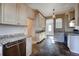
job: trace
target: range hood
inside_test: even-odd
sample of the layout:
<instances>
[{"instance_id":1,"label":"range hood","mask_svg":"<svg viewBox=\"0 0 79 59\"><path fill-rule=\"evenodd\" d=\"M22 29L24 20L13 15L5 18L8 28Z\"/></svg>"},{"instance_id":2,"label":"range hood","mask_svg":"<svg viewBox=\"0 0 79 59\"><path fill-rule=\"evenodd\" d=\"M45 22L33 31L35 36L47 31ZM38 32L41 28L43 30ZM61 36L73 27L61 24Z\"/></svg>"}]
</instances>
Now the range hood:
<instances>
[{"instance_id":1,"label":"range hood","mask_svg":"<svg viewBox=\"0 0 79 59\"><path fill-rule=\"evenodd\" d=\"M75 26L75 28L73 29L79 30L79 26Z\"/></svg>"},{"instance_id":2,"label":"range hood","mask_svg":"<svg viewBox=\"0 0 79 59\"><path fill-rule=\"evenodd\" d=\"M79 34L79 26L75 26L74 30L73 31L74 33Z\"/></svg>"}]
</instances>

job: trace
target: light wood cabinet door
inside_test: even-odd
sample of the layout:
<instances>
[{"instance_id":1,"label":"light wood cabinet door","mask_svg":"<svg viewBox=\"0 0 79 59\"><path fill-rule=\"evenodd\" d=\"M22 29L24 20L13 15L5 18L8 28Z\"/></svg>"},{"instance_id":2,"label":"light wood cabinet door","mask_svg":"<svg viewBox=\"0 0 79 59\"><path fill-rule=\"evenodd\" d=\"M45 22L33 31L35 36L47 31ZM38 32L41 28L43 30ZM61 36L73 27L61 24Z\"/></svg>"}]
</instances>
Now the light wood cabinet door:
<instances>
[{"instance_id":1,"label":"light wood cabinet door","mask_svg":"<svg viewBox=\"0 0 79 59\"><path fill-rule=\"evenodd\" d=\"M26 25L27 15L26 16L27 13L26 12L27 10L25 5L23 4L17 4L17 10L18 22L19 25Z\"/></svg>"},{"instance_id":2,"label":"light wood cabinet door","mask_svg":"<svg viewBox=\"0 0 79 59\"><path fill-rule=\"evenodd\" d=\"M35 24L36 28L36 32L37 31L45 30L45 22L46 22L44 17L39 13L36 18L35 22L36 26Z\"/></svg>"},{"instance_id":3,"label":"light wood cabinet door","mask_svg":"<svg viewBox=\"0 0 79 59\"><path fill-rule=\"evenodd\" d=\"M39 15L39 20L40 24L39 24L42 30L45 30L45 19L40 13Z\"/></svg>"},{"instance_id":4,"label":"light wood cabinet door","mask_svg":"<svg viewBox=\"0 0 79 59\"><path fill-rule=\"evenodd\" d=\"M14 3L4 3L2 4L3 12L3 23L8 24L16 24L17 23L16 16L16 12L17 14L16 9L16 4Z\"/></svg>"},{"instance_id":5,"label":"light wood cabinet door","mask_svg":"<svg viewBox=\"0 0 79 59\"><path fill-rule=\"evenodd\" d=\"M18 41L19 45L20 56L26 56L26 43L25 39L20 40Z\"/></svg>"},{"instance_id":6,"label":"light wood cabinet door","mask_svg":"<svg viewBox=\"0 0 79 59\"><path fill-rule=\"evenodd\" d=\"M30 8L25 4L17 4L17 10L18 22L19 20L18 24L23 25L28 25L26 23L29 17L30 18L34 18L32 17L33 15L33 10Z\"/></svg>"},{"instance_id":7,"label":"light wood cabinet door","mask_svg":"<svg viewBox=\"0 0 79 59\"><path fill-rule=\"evenodd\" d=\"M0 16L1 20L0 18L0 23L7 24L20 25L26 25L26 21L27 19L32 17L33 13L33 12L34 11L25 4L24 4L20 3L22 4L18 3L20 4L12 3L4 3L0 4Z\"/></svg>"}]
</instances>

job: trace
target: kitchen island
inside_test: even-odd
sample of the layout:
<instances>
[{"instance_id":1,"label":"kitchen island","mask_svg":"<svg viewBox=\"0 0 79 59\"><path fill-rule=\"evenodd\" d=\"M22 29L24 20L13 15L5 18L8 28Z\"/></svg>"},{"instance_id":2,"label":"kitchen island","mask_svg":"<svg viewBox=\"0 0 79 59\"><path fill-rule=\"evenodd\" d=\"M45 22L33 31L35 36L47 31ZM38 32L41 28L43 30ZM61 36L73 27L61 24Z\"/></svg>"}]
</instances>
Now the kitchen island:
<instances>
[{"instance_id":1,"label":"kitchen island","mask_svg":"<svg viewBox=\"0 0 79 59\"><path fill-rule=\"evenodd\" d=\"M67 44L71 52L79 54L79 34L71 32L72 33L68 33L67 36L68 36L67 39L68 37L68 42L67 43L69 44Z\"/></svg>"}]
</instances>

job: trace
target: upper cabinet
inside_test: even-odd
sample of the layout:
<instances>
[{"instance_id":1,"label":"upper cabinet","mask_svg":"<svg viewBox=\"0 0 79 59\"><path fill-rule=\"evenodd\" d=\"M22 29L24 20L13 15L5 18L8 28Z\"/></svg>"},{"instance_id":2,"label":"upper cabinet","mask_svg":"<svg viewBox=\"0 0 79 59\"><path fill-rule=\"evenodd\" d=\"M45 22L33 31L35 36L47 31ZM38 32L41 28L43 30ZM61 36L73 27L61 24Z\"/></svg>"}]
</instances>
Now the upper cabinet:
<instances>
[{"instance_id":1,"label":"upper cabinet","mask_svg":"<svg viewBox=\"0 0 79 59\"><path fill-rule=\"evenodd\" d=\"M22 4L19 3L15 4L17 3L2 3L4 4L0 4L0 23L5 24L18 25L26 25L26 19L27 21L28 17L32 17L33 12L34 11L25 4L20 3Z\"/></svg>"},{"instance_id":2,"label":"upper cabinet","mask_svg":"<svg viewBox=\"0 0 79 59\"><path fill-rule=\"evenodd\" d=\"M41 28L44 29L45 29L45 24L46 26L45 22L46 24L45 20L45 16L44 18L40 13L39 15L39 19Z\"/></svg>"},{"instance_id":3,"label":"upper cabinet","mask_svg":"<svg viewBox=\"0 0 79 59\"><path fill-rule=\"evenodd\" d=\"M16 4L12 3L8 4L9 3L4 3L6 4L2 4L2 14L3 22L1 23L8 24L16 24L17 23L16 18L16 12L17 14L16 9Z\"/></svg>"},{"instance_id":4,"label":"upper cabinet","mask_svg":"<svg viewBox=\"0 0 79 59\"><path fill-rule=\"evenodd\" d=\"M21 25L26 25L27 15L27 10L25 5L23 4L17 4L17 16L18 24Z\"/></svg>"},{"instance_id":5,"label":"upper cabinet","mask_svg":"<svg viewBox=\"0 0 79 59\"><path fill-rule=\"evenodd\" d=\"M21 25L26 25L26 20L27 22L28 18L31 18L33 14L33 10L25 4L17 4L17 14L18 24Z\"/></svg>"},{"instance_id":6,"label":"upper cabinet","mask_svg":"<svg viewBox=\"0 0 79 59\"><path fill-rule=\"evenodd\" d=\"M45 26L46 22L45 21L45 17L44 17L39 13L36 17L35 24L35 28L37 32L40 31L45 30Z\"/></svg>"}]
</instances>

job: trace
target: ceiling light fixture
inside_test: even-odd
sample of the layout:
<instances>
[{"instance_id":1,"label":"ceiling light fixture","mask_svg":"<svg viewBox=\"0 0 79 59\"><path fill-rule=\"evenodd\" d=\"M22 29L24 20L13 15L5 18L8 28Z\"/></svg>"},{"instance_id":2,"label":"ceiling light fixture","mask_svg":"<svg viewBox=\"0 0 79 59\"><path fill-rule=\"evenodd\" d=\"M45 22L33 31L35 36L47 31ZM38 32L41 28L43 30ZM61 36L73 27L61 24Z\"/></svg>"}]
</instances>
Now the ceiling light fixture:
<instances>
[{"instance_id":1,"label":"ceiling light fixture","mask_svg":"<svg viewBox=\"0 0 79 59\"><path fill-rule=\"evenodd\" d=\"M53 9L53 13L52 18L55 19L55 12L54 14L55 9Z\"/></svg>"}]
</instances>

